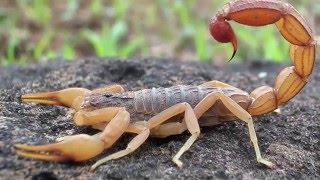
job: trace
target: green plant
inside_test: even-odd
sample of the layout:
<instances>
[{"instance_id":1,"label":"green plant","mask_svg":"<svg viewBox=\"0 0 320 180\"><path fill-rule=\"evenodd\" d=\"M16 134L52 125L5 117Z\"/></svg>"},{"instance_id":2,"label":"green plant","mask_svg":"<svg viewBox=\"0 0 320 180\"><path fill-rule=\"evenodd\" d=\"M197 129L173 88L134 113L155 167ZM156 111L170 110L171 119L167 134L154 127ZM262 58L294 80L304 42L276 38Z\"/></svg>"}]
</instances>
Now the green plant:
<instances>
[{"instance_id":1,"label":"green plant","mask_svg":"<svg viewBox=\"0 0 320 180\"><path fill-rule=\"evenodd\" d=\"M69 60L73 60L75 56L74 48L73 48L71 44L64 44L62 52L63 56L63 59Z\"/></svg>"},{"instance_id":2,"label":"green plant","mask_svg":"<svg viewBox=\"0 0 320 180\"><path fill-rule=\"evenodd\" d=\"M118 56L124 58L131 56L135 53L134 52L143 47L145 43L143 38L138 36L139 37L135 37L127 42L123 43L120 42L126 37L126 36L128 32L128 28L127 24L123 21L119 21L111 27L109 25L105 24L103 25L101 33L98 33L91 30L84 30L83 35L94 48L95 52L96 53L98 57L114 57Z\"/></svg>"},{"instance_id":3,"label":"green plant","mask_svg":"<svg viewBox=\"0 0 320 180\"><path fill-rule=\"evenodd\" d=\"M201 60L206 61L208 61L213 57L214 53L213 48L213 43L210 41L209 43L208 36L209 36L207 33L208 29L205 23L199 23L196 27L194 38L195 45L197 57Z\"/></svg>"},{"instance_id":4,"label":"green plant","mask_svg":"<svg viewBox=\"0 0 320 180\"><path fill-rule=\"evenodd\" d=\"M39 42L34 48L33 54L33 58L37 60L41 58L42 55L45 54L45 51L50 48L48 48L54 36L54 33L52 32L46 32L48 33L44 34Z\"/></svg>"},{"instance_id":5,"label":"green plant","mask_svg":"<svg viewBox=\"0 0 320 180\"><path fill-rule=\"evenodd\" d=\"M23 11L25 16L32 21L42 26L47 27L50 25L52 18L52 14L51 12L49 0L20 0L22 1L17 1L18 5L22 11Z\"/></svg>"},{"instance_id":6,"label":"green plant","mask_svg":"<svg viewBox=\"0 0 320 180\"><path fill-rule=\"evenodd\" d=\"M14 63L15 59L16 59L15 54L16 49L19 43L19 40L17 39L10 39L8 45L5 58L4 59L3 64L5 65Z\"/></svg>"}]
</instances>

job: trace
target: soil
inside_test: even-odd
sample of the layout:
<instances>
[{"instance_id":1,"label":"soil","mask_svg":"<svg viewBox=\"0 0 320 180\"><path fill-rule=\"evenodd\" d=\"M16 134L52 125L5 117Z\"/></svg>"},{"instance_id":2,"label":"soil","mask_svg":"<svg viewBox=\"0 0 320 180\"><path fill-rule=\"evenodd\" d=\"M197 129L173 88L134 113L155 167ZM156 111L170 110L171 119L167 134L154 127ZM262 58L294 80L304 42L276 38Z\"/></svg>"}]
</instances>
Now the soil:
<instances>
[{"instance_id":1,"label":"soil","mask_svg":"<svg viewBox=\"0 0 320 180\"><path fill-rule=\"evenodd\" d=\"M112 84L123 84L127 90L135 90L154 87L167 87L180 84L188 84L197 85L204 82L216 79L250 92L257 87L268 84L273 86L277 73L287 65L272 64L253 62L249 64L230 65L224 68L195 62L188 62L176 60L149 59L123 60L109 60L87 59L69 62L59 60L44 62L24 67L13 67L0 68L0 176L4 179L68 179L72 178L83 179L226 179L234 178L241 179L320 179L320 133L319 108L320 74L316 72L312 76L309 82L300 94L280 109L280 113L274 112L254 118L259 143L263 156L276 164L276 168L271 170L256 162L254 150L249 140L247 125L241 121L229 122L219 126L202 128L200 137L192 147L180 159L185 163L182 169L178 168L171 160L176 153L190 135L187 131L181 135L161 139L155 138L149 138L145 144L133 153L118 160L111 161L103 165L93 172L89 171L90 166L99 159L111 153L124 149L132 136L127 134L111 148L97 157L82 163L68 162L64 163L48 162L18 157L15 153L14 144L20 143L41 144L51 143L58 137L82 133L93 134L98 132L88 127L76 127L72 122L72 118L68 108L32 103L21 103L19 99L22 94L37 92L47 92L72 87L84 87L91 89Z\"/></svg>"}]
</instances>

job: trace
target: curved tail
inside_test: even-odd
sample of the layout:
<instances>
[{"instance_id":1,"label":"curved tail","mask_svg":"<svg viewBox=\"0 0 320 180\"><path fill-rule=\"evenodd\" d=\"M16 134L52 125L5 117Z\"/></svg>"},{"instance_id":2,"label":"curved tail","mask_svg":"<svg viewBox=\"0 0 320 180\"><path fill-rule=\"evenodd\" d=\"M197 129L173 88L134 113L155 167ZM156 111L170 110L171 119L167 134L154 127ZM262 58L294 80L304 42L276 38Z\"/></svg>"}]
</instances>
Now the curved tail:
<instances>
[{"instance_id":1,"label":"curved tail","mask_svg":"<svg viewBox=\"0 0 320 180\"><path fill-rule=\"evenodd\" d=\"M317 41L310 27L306 21L297 11L292 5L281 1L265 0L237 0L227 4L212 18L209 26L211 34L218 42L227 43L232 43L234 50L233 57L237 50L237 38L232 28L227 21L233 20L241 24L252 26L263 26L275 23L281 34L287 41L291 43L290 52L290 56L295 66L288 67L281 71L276 80L274 87L264 86L255 89L250 95L253 99L252 103L249 107L248 110L251 115L257 115L266 113L274 110L297 95L306 84L313 70L315 61Z\"/></svg>"}]
</instances>

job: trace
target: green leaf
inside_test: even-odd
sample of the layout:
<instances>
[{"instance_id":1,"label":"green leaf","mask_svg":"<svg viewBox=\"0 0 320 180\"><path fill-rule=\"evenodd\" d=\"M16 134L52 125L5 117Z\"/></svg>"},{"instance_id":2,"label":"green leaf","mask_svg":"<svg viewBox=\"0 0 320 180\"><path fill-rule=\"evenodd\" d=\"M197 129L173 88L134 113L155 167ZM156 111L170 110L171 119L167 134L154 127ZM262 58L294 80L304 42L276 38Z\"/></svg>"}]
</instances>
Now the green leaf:
<instances>
[{"instance_id":1,"label":"green leaf","mask_svg":"<svg viewBox=\"0 0 320 180\"><path fill-rule=\"evenodd\" d=\"M97 56L100 57L101 57L105 56L105 52L103 47L100 42L101 40L100 36L99 36L94 32L90 30L85 30L83 34L84 36L89 42L93 47Z\"/></svg>"},{"instance_id":2,"label":"green leaf","mask_svg":"<svg viewBox=\"0 0 320 180\"><path fill-rule=\"evenodd\" d=\"M48 48L50 43L53 38L54 33L53 32L49 32L45 34L35 48L34 51L33 55L34 59L39 60L44 53L44 50L45 52L46 48Z\"/></svg>"},{"instance_id":3,"label":"green leaf","mask_svg":"<svg viewBox=\"0 0 320 180\"><path fill-rule=\"evenodd\" d=\"M117 21L113 26L111 30L111 38L112 42L116 44L117 43L127 34L128 30L128 29L127 25L125 21Z\"/></svg>"},{"instance_id":4,"label":"green leaf","mask_svg":"<svg viewBox=\"0 0 320 180\"><path fill-rule=\"evenodd\" d=\"M69 44L64 44L63 49L63 58L67 60L73 60L75 56L75 53L73 47Z\"/></svg>"},{"instance_id":5,"label":"green leaf","mask_svg":"<svg viewBox=\"0 0 320 180\"><path fill-rule=\"evenodd\" d=\"M206 27L202 25L198 25L196 31L194 38L195 42L195 45L197 56L200 60L205 60L205 61L210 59L211 53L210 55L208 51L207 34L207 28L203 28Z\"/></svg>"},{"instance_id":6,"label":"green leaf","mask_svg":"<svg viewBox=\"0 0 320 180\"><path fill-rule=\"evenodd\" d=\"M143 38L141 37L137 38L136 38L131 41L128 42L127 45L122 48L121 51L120 55L125 58L129 57L133 55L135 51L145 44L145 42Z\"/></svg>"}]
</instances>

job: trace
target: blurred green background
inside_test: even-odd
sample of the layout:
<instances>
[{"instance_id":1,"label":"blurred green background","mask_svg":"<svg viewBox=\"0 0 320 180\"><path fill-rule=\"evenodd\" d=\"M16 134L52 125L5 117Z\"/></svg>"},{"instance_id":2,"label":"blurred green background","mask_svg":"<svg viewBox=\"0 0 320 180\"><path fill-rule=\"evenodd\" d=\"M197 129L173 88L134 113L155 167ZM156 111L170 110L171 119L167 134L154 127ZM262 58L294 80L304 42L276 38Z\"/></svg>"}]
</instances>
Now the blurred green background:
<instances>
[{"instance_id":1,"label":"blurred green background","mask_svg":"<svg viewBox=\"0 0 320 180\"><path fill-rule=\"evenodd\" d=\"M117 57L125 59L131 57L146 57L151 56L156 57L177 58L187 60L197 60L219 64L224 63L229 59L232 53L232 47L228 44L220 44L210 38L208 27L209 19L229 0L159 0L155 1L143 0L127 1L107 0L0 0L0 65L17 64L22 64L53 59L59 57L69 60L92 56L105 57ZM269 26L261 28L255 28L232 23L239 40L240 48L235 58L237 62L258 59L281 62L289 60L288 49L289 45L279 34L276 26ZM316 34L320 34L320 5L319 0L291 0L287 2L291 2L310 23Z\"/></svg>"}]
</instances>

